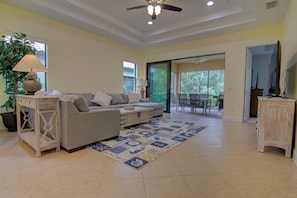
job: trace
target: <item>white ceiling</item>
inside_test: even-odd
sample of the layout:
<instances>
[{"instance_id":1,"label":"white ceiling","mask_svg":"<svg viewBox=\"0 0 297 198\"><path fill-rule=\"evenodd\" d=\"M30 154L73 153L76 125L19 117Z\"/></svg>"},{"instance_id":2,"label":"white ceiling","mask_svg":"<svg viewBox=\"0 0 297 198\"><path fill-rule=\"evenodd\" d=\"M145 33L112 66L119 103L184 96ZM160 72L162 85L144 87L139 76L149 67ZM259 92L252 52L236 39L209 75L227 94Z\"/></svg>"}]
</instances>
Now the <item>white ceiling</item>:
<instances>
[{"instance_id":1,"label":"white ceiling","mask_svg":"<svg viewBox=\"0 0 297 198\"><path fill-rule=\"evenodd\" d=\"M141 5L146 5L146 0L0 0L48 17L106 37L137 48L149 48L194 39L203 38L208 36L240 30L260 26L278 23L282 21L288 6L289 0L278 0L275 8L267 9L267 4L276 0L212 0L216 3L211 7L206 6L207 0L166 0L164 3L183 8L182 12L176 12L165 10L158 16L153 25L146 24L150 18L145 8L127 11L126 8Z\"/></svg>"}]
</instances>

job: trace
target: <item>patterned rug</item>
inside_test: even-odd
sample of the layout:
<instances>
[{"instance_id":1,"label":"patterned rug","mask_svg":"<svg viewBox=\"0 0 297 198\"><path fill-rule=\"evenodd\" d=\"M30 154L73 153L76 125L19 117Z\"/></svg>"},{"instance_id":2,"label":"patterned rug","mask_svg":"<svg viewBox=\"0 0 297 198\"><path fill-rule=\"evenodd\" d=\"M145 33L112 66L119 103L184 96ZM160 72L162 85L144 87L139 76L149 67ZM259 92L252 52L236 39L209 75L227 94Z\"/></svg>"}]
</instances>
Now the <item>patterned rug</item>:
<instances>
[{"instance_id":1,"label":"patterned rug","mask_svg":"<svg viewBox=\"0 0 297 198\"><path fill-rule=\"evenodd\" d=\"M171 149L197 134L202 130L207 127L197 123L192 123L180 121L171 121L167 119L155 118L149 123L141 124L122 130L117 138L111 140L105 141L101 141L90 145L91 148L113 158L134 168L139 169L156 159Z\"/></svg>"}]
</instances>

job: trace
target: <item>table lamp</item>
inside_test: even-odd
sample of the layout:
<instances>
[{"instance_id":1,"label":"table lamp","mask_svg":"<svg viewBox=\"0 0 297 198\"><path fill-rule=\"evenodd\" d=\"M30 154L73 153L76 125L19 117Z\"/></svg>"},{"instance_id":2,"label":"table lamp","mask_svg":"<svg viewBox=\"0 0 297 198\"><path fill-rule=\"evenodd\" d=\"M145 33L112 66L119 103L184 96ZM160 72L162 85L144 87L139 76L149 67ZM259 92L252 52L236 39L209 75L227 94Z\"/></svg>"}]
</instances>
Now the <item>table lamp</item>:
<instances>
[{"instance_id":1,"label":"table lamp","mask_svg":"<svg viewBox=\"0 0 297 198\"><path fill-rule=\"evenodd\" d=\"M144 87L148 86L147 85L147 80L139 79L138 79L136 83L137 87L141 87L140 93L142 98L144 98L144 91L145 93Z\"/></svg>"},{"instance_id":2,"label":"table lamp","mask_svg":"<svg viewBox=\"0 0 297 198\"><path fill-rule=\"evenodd\" d=\"M31 54L26 54L17 64L13 69L14 71L27 72L29 73L25 76L26 80L25 80L22 85L23 89L27 92L28 95L34 95L35 92L40 90L42 86L37 77L37 74L34 72L47 72L47 69L35 55Z\"/></svg>"}]
</instances>

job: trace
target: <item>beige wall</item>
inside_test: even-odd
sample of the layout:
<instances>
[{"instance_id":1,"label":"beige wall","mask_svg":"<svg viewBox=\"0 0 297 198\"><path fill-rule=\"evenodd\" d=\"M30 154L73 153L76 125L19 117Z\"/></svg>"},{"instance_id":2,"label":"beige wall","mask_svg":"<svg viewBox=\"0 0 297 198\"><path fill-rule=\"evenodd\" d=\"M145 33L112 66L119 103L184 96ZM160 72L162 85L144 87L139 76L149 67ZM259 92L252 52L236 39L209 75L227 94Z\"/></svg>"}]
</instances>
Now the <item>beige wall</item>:
<instances>
[{"instance_id":1,"label":"beige wall","mask_svg":"<svg viewBox=\"0 0 297 198\"><path fill-rule=\"evenodd\" d=\"M160 47L145 51L145 57L142 65L147 62L175 59L186 57L199 56L211 54L225 53L225 75L224 110L224 119L238 121L243 121L243 115L244 94L245 72L245 61L246 48L248 47L274 43L281 38L282 32L282 24L269 26L244 31L240 31L235 33L216 36L198 40L194 40L177 44L161 47Z\"/></svg>"},{"instance_id":2,"label":"beige wall","mask_svg":"<svg viewBox=\"0 0 297 198\"><path fill-rule=\"evenodd\" d=\"M23 10L0 3L0 34L2 35L11 32L23 32L34 39L39 39L48 43L48 57L49 75L48 84L49 90L56 89L63 91L80 91L93 92L98 89L111 92L118 92L122 90L122 64L124 60L135 62L139 56L137 50L115 42L78 29L49 19Z\"/></svg>"},{"instance_id":3,"label":"beige wall","mask_svg":"<svg viewBox=\"0 0 297 198\"><path fill-rule=\"evenodd\" d=\"M31 13L8 5L0 2L0 35L4 34L8 32L22 32L26 33L31 37L45 41L49 46L48 50L49 78L48 80L49 90L56 89L62 91L93 92L98 89L108 92L120 92L122 89L122 61L126 60L134 62L138 64L139 68L138 72L139 78L145 78L146 63L155 61L175 59L184 57L199 56L210 54L225 53L225 92L224 119L242 121L243 109L243 102L245 71L245 59L246 47L274 43L282 37L282 25L275 25L227 34L165 46L155 48L146 50L137 50L115 42L58 22ZM0 92L0 101L5 95ZM0 81L2 88L4 82Z\"/></svg>"},{"instance_id":4,"label":"beige wall","mask_svg":"<svg viewBox=\"0 0 297 198\"><path fill-rule=\"evenodd\" d=\"M15 32L21 32L26 33L29 37L43 41L48 44L48 86L49 90L58 90L64 92L94 92L98 90L114 93L122 91L122 63L125 60L137 63L140 56L137 50L115 42L75 28L26 11L9 5L4 3L0 3L0 35ZM7 96L3 93L5 84L4 80L0 79L0 104L3 104ZM2 119L0 119L0 128L3 128ZM0 109L1 112L6 109Z\"/></svg>"},{"instance_id":5,"label":"beige wall","mask_svg":"<svg viewBox=\"0 0 297 198\"><path fill-rule=\"evenodd\" d=\"M295 77L295 81L293 85L292 84L289 86L293 88L288 92L288 96L291 98L297 99L297 86L296 77L297 71L296 73L297 67L297 28L296 24L297 14L297 0L291 0L290 3L286 18L284 24L283 32L284 32L282 39L282 58L281 67L282 73L289 68L293 69L293 71L290 71L295 73L289 73ZM297 140L296 132L295 130L295 134L296 140L295 138L294 159L296 166L297 164L297 148L296 150Z\"/></svg>"}]
</instances>

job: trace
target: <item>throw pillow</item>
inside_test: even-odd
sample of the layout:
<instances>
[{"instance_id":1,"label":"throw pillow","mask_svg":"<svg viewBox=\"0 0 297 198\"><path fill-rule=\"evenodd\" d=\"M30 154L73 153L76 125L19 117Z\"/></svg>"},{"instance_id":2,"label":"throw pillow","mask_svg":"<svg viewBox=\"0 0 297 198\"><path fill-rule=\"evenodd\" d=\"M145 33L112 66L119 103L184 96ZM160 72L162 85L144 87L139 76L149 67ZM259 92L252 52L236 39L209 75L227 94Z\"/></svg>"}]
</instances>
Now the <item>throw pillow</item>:
<instances>
[{"instance_id":1,"label":"throw pillow","mask_svg":"<svg viewBox=\"0 0 297 198\"><path fill-rule=\"evenodd\" d=\"M122 99L123 97L124 104L127 104L129 102L128 95L123 93L121 93Z\"/></svg>"},{"instance_id":2,"label":"throw pillow","mask_svg":"<svg viewBox=\"0 0 297 198\"><path fill-rule=\"evenodd\" d=\"M140 101L141 97L138 93L132 92L128 92L128 97L130 105L132 103L138 103Z\"/></svg>"},{"instance_id":3,"label":"throw pillow","mask_svg":"<svg viewBox=\"0 0 297 198\"><path fill-rule=\"evenodd\" d=\"M88 112L89 110L88 104L87 103L83 97L79 96L77 96L74 101L74 104L80 112Z\"/></svg>"},{"instance_id":4,"label":"throw pillow","mask_svg":"<svg viewBox=\"0 0 297 198\"><path fill-rule=\"evenodd\" d=\"M66 101L74 102L73 103L80 112L88 112L89 110L88 104L87 103L81 96L75 95L64 95L61 98L61 100Z\"/></svg>"},{"instance_id":5,"label":"throw pillow","mask_svg":"<svg viewBox=\"0 0 297 198\"><path fill-rule=\"evenodd\" d=\"M110 94L111 98L112 97L110 105L111 104L112 105L119 104L123 104L124 102L124 101L121 94Z\"/></svg>"},{"instance_id":6,"label":"throw pillow","mask_svg":"<svg viewBox=\"0 0 297 198\"><path fill-rule=\"evenodd\" d=\"M94 94L90 93L80 93L70 92L66 92L68 93L63 93L63 95L75 95L80 96L87 102L88 106L97 106L98 104L92 102L93 97L94 99Z\"/></svg>"},{"instance_id":7,"label":"throw pillow","mask_svg":"<svg viewBox=\"0 0 297 198\"><path fill-rule=\"evenodd\" d=\"M92 101L93 102L103 106L107 106L110 105L110 100L111 102L112 97L108 95L103 92L99 91L98 90L95 94L95 95Z\"/></svg>"}]
</instances>

